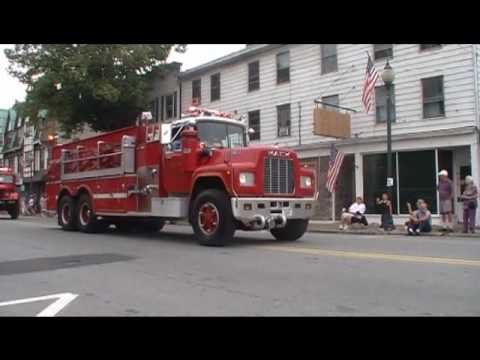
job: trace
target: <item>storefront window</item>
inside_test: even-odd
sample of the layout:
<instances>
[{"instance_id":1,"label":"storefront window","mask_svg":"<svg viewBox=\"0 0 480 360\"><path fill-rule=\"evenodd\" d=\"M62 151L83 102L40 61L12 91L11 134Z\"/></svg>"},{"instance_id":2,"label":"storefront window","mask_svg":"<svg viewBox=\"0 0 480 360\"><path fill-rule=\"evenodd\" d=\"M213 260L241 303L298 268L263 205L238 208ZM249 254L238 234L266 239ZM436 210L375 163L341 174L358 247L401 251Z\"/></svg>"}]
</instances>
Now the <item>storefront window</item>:
<instances>
[{"instance_id":1,"label":"storefront window","mask_svg":"<svg viewBox=\"0 0 480 360\"><path fill-rule=\"evenodd\" d=\"M432 213L437 213L435 150L426 150L424 151L401 152L392 154L393 161L393 166L394 186L392 190L393 194L393 210L394 214L398 214L400 209L400 214L408 214L407 202L411 203L414 209L416 202L420 198L426 201ZM367 213L379 213L380 211L376 204L376 198L389 189L386 187L387 169L387 158L386 154L372 154L363 156L364 197L367 208ZM396 169L397 159L398 155L398 179Z\"/></svg>"},{"instance_id":2,"label":"storefront window","mask_svg":"<svg viewBox=\"0 0 480 360\"><path fill-rule=\"evenodd\" d=\"M425 151L421 151L403 152L399 153L399 171L400 213L408 213L407 202L410 202L415 209L416 199L424 199L427 203L431 212L436 214L437 210L436 181L435 150L429 150Z\"/></svg>"},{"instance_id":3,"label":"storefront window","mask_svg":"<svg viewBox=\"0 0 480 360\"><path fill-rule=\"evenodd\" d=\"M386 185L387 179L387 154L372 154L363 156L363 171L364 193L364 199L367 209L367 213L380 213L380 210L376 204L376 198L380 198L383 192L389 191ZM396 175L396 154L394 153L392 157L394 179L393 196L393 210L394 214L397 214L397 183L395 173Z\"/></svg>"}]
</instances>

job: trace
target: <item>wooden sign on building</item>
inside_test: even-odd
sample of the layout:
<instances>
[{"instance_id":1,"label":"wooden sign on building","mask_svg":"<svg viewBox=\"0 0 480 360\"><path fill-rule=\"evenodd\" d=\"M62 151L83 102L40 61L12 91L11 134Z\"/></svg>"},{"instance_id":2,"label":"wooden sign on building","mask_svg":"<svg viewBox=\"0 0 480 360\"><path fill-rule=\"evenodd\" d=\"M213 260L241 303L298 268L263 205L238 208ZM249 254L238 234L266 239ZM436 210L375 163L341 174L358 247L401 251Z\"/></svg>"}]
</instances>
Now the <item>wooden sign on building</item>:
<instances>
[{"instance_id":1,"label":"wooden sign on building","mask_svg":"<svg viewBox=\"0 0 480 360\"><path fill-rule=\"evenodd\" d=\"M351 118L349 113L345 114L335 111L327 110L322 108L316 107L313 114L313 132L315 135L331 137L338 138L349 138L351 135Z\"/></svg>"}]
</instances>

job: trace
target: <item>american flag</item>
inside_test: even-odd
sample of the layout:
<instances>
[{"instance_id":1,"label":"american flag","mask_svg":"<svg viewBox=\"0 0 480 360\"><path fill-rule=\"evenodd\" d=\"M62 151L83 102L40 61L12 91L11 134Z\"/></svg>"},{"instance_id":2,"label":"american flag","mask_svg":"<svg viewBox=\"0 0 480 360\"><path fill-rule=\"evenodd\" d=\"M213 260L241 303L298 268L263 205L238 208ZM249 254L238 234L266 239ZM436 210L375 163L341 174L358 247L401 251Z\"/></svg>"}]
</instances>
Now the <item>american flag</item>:
<instances>
[{"instance_id":1,"label":"american flag","mask_svg":"<svg viewBox=\"0 0 480 360\"><path fill-rule=\"evenodd\" d=\"M344 152L338 151L334 144L331 145L331 150L329 164L329 168L327 174L327 179L326 186L329 192L334 192L335 190L337 180L344 157Z\"/></svg>"},{"instance_id":2,"label":"american flag","mask_svg":"<svg viewBox=\"0 0 480 360\"><path fill-rule=\"evenodd\" d=\"M366 112L368 114L374 102L375 91L375 84L379 77L378 73L368 53L368 60L366 70L365 82L363 87L362 100L363 105Z\"/></svg>"}]
</instances>

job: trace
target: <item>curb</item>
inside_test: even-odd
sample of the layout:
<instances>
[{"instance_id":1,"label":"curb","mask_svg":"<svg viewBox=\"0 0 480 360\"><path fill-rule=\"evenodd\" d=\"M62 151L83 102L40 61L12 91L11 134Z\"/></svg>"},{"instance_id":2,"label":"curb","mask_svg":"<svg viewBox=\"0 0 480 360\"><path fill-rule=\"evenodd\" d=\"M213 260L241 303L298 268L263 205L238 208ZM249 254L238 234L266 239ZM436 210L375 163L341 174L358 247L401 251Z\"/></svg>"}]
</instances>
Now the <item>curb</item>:
<instances>
[{"instance_id":1,"label":"curb","mask_svg":"<svg viewBox=\"0 0 480 360\"><path fill-rule=\"evenodd\" d=\"M315 233L340 234L356 235L385 236L408 236L406 233L402 232L401 233L397 232L372 232L350 231L348 230L346 231L326 230L310 228L306 232ZM419 236L428 237L452 237L473 238L480 238L480 234L473 234L453 233L445 234L441 232L433 232L429 233L424 233Z\"/></svg>"}]
</instances>

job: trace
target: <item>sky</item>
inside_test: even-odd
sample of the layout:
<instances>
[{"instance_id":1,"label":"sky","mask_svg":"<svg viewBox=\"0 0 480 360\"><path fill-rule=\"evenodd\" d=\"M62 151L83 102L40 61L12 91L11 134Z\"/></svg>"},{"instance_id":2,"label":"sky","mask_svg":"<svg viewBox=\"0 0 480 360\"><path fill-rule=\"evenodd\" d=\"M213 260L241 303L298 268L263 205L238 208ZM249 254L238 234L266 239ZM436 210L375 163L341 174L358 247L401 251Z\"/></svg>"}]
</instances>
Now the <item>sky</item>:
<instances>
[{"instance_id":1,"label":"sky","mask_svg":"<svg viewBox=\"0 0 480 360\"><path fill-rule=\"evenodd\" d=\"M182 54L174 52L170 54L168 61L174 61L182 63L182 70L186 70L238 50L244 48L246 44L188 44L186 52ZM26 86L21 83L17 80L9 75L7 71L8 62L4 54L4 48L14 47L12 45L4 44L0 44L0 109L9 109L15 102L15 100L21 101L25 99L25 92Z\"/></svg>"}]
</instances>

